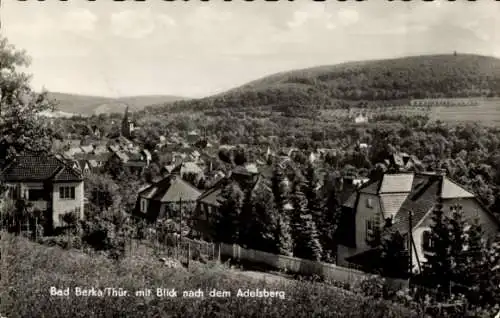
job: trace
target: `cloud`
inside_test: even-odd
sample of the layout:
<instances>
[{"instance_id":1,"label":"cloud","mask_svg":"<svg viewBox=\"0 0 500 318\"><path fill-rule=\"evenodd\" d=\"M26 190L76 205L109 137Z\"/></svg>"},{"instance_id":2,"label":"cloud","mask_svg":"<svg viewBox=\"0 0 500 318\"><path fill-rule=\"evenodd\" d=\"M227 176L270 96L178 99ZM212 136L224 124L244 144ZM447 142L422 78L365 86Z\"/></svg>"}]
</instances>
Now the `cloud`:
<instances>
[{"instance_id":1,"label":"cloud","mask_svg":"<svg viewBox=\"0 0 500 318\"><path fill-rule=\"evenodd\" d=\"M126 38L130 38L137 39L142 38L150 34L156 30L167 26L172 27L176 25L176 21L166 14L157 14L149 9L137 10L126 10L116 13L111 14L111 31L114 35Z\"/></svg>"},{"instance_id":2,"label":"cloud","mask_svg":"<svg viewBox=\"0 0 500 318\"><path fill-rule=\"evenodd\" d=\"M324 6L317 3L310 3L310 4L302 6L302 8L293 12L292 19L287 22L288 27L293 29L294 28L304 27L308 24L321 24L322 26L326 26L330 28L334 28L335 24L332 20L333 16L330 12L326 11Z\"/></svg>"},{"instance_id":3,"label":"cloud","mask_svg":"<svg viewBox=\"0 0 500 318\"><path fill-rule=\"evenodd\" d=\"M60 24L61 28L68 31L80 33L81 32L89 32L94 31L97 20L97 16L88 9L75 9L65 14Z\"/></svg>"}]
</instances>

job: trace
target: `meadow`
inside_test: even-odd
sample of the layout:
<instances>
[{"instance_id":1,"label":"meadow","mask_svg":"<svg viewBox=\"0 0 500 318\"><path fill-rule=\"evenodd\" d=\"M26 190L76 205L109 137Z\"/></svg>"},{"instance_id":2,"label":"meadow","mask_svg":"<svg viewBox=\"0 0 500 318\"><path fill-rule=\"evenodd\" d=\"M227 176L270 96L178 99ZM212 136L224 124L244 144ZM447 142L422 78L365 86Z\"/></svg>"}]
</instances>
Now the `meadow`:
<instances>
[{"instance_id":1,"label":"meadow","mask_svg":"<svg viewBox=\"0 0 500 318\"><path fill-rule=\"evenodd\" d=\"M7 317L161 317L347 317L416 317L417 313L385 301L344 292L306 281L280 280L261 280L247 275L235 274L234 270L222 264L214 263L210 264L192 263L189 268L170 268L159 262L158 258L149 253L137 253L118 262L99 255L90 256L79 251L43 246L23 238L1 233L1 253L0 314ZM72 292L77 286L85 288L120 288L129 291L129 296L116 297L76 296ZM252 298L236 297L237 289L252 290L260 289L285 291L285 299L275 298ZM156 288L175 288L179 294L177 298L159 297L155 294ZM182 291L199 289L205 292L205 298L182 298ZM70 288L70 296L50 296L50 287ZM213 289L231 291L232 297L209 297L207 292ZM136 296L134 292L150 288L153 292L151 296Z\"/></svg>"}]
</instances>

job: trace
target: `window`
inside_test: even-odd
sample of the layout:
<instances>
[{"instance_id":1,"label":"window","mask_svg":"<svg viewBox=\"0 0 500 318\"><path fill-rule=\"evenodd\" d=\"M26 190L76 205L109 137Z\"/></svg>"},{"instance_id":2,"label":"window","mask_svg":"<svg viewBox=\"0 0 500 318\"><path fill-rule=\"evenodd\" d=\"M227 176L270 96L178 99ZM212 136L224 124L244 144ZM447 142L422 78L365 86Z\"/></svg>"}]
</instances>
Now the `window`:
<instances>
[{"instance_id":1,"label":"window","mask_svg":"<svg viewBox=\"0 0 500 318\"><path fill-rule=\"evenodd\" d=\"M366 223L366 237L368 238L374 235L375 231L375 224L374 220L367 220Z\"/></svg>"},{"instance_id":2,"label":"window","mask_svg":"<svg viewBox=\"0 0 500 318\"><path fill-rule=\"evenodd\" d=\"M374 219L369 219L371 220L366 220L365 227L366 225L365 234L365 238L368 245L371 245L377 242L378 242L380 231L378 224L378 222Z\"/></svg>"},{"instance_id":3,"label":"window","mask_svg":"<svg viewBox=\"0 0 500 318\"><path fill-rule=\"evenodd\" d=\"M147 211L147 200L143 198L141 198L140 203L140 209L142 213L146 213Z\"/></svg>"},{"instance_id":4,"label":"window","mask_svg":"<svg viewBox=\"0 0 500 318\"><path fill-rule=\"evenodd\" d=\"M432 235L430 231L424 231L422 235L422 248L424 252L427 252L431 250L433 246L432 237Z\"/></svg>"},{"instance_id":5,"label":"window","mask_svg":"<svg viewBox=\"0 0 500 318\"><path fill-rule=\"evenodd\" d=\"M44 193L43 189L29 189L28 192L28 200L32 201L43 200L44 198Z\"/></svg>"},{"instance_id":6,"label":"window","mask_svg":"<svg viewBox=\"0 0 500 318\"><path fill-rule=\"evenodd\" d=\"M373 199L371 198L367 198L366 203L366 207L371 209L372 207L373 209Z\"/></svg>"},{"instance_id":7,"label":"window","mask_svg":"<svg viewBox=\"0 0 500 318\"><path fill-rule=\"evenodd\" d=\"M60 199L69 199L67 200L75 199L75 187L72 187L68 186L66 187L59 187L60 197Z\"/></svg>"}]
</instances>

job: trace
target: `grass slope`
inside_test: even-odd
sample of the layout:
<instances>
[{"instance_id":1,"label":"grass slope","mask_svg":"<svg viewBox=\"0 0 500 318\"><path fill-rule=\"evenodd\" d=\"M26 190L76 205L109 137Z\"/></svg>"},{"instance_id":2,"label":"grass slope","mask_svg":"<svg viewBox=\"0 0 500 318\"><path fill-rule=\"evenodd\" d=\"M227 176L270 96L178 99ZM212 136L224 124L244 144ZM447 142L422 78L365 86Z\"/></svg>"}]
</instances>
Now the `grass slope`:
<instances>
[{"instance_id":1,"label":"grass slope","mask_svg":"<svg viewBox=\"0 0 500 318\"><path fill-rule=\"evenodd\" d=\"M128 257L118 264L102 256L91 257L76 251L63 250L57 247L46 247L1 232L0 246L2 254L1 263L2 278L0 284L0 314L9 318L18 317L191 317L330 317L417 317L414 313L385 302L324 288L319 285L303 282L262 281L240 275L220 265L196 265L189 269L171 269L161 265L156 258L144 254L134 257ZM233 296L228 298L187 298L179 297L174 300L168 298L135 296L133 291L145 289L174 288L178 291L201 289L207 291L214 289L231 291ZM99 288L122 288L128 290L132 295L128 297L77 297L73 295L66 297L50 296L49 290L52 286L60 288L74 287ZM277 290L285 291L286 299L272 298L243 298L234 296L238 288Z\"/></svg>"},{"instance_id":2,"label":"grass slope","mask_svg":"<svg viewBox=\"0 0 500 318\"><path fill-rule=\"evenodd\" d=\"M182 97L165 95L155 95L135 96L119 98L110 98L95 96L49 92L49 98L58 102L57 109L63 112L78 114L88 115L104 113L108 113L123 112L127 104L132 112L141 110L145 107L154 104L164 103L186 99Z\"/></svg>"}]
</instances>

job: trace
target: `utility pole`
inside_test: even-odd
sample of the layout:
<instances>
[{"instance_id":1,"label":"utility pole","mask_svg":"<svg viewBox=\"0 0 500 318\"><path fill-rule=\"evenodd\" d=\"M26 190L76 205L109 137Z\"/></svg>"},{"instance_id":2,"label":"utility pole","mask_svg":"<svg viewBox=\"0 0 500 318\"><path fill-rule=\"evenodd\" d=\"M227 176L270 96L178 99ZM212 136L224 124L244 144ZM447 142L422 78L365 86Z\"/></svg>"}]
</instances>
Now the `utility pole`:
<instances>
[{"instance_id":1,"label":"utility pole","mask_svg":"<svg viewBox=\"0 0 500 318\"><path fill-rule=\"evenodd\" d=\"M412 228L412 211L409 210L408 213L408 239L409 237L408 244L409 257L408 272L411 279L412 271L412 249L413 245Z\"/></svg>"}]
</instances>

